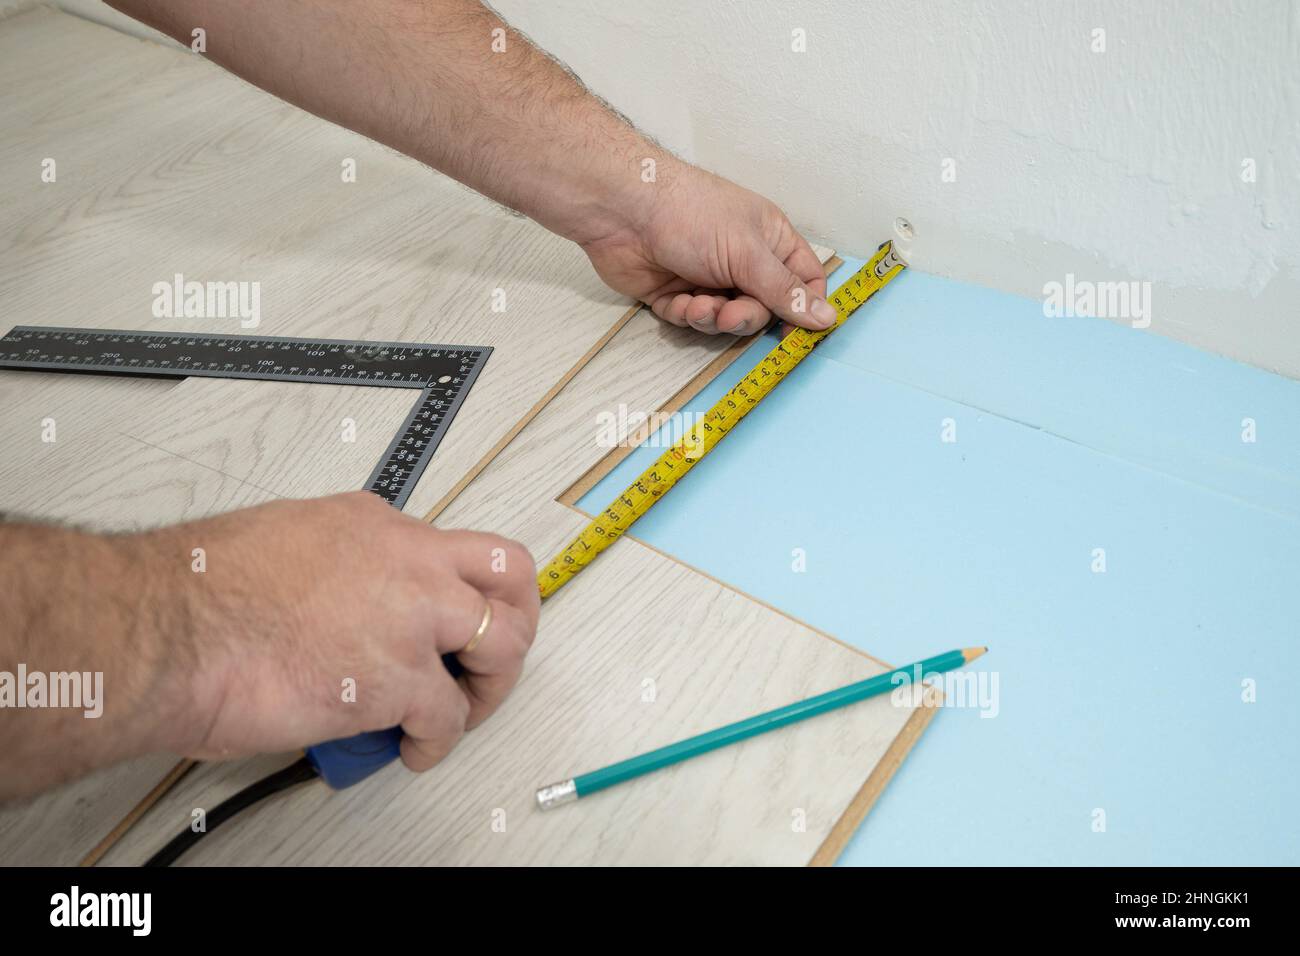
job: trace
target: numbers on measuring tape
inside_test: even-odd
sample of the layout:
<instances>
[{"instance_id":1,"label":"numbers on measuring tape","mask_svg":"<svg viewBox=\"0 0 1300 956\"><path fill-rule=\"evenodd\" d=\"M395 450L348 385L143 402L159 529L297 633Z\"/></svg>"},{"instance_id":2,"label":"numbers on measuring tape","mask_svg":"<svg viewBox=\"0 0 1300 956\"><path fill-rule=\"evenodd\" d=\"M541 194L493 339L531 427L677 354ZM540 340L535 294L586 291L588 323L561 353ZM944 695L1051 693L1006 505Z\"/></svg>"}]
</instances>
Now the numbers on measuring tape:
<instances>
[{"instance_id":1,"label":"numbers on measuring tape","mask_svg":"<svg viewBox=\"0 0 1300 956\"><path fill-rule=\"evenodd\" d=\"M601 515L588 526L537 575L541 597L548 598L620 536L686 474L796 366L831 332L906 266L893 252L891 243L885 243L870 260L828 298L836 306L837 320L829 329L818 331L796 328L707 413L695 429L660 456ZM608 529L603 522L606 518L614 524ZM617 505L622 505L627 513L618 512Z\"/></svg>"}]
</instances>

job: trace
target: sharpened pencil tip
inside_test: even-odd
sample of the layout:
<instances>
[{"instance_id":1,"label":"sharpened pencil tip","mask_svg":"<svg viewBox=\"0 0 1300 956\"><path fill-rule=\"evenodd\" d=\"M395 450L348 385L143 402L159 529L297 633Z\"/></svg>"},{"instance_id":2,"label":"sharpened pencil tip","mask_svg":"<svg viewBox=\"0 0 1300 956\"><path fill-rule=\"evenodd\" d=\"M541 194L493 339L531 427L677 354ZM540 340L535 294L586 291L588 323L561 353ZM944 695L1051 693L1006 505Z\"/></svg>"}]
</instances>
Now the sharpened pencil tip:
<instances>
[{"instance_id":1,"label":"sharpened pencil tip","mask_svg":"<svg viewBox=\"0 0 1300 956\"><path fill-rule=\"evenodd\" d=\"M976 648L966 648L962 651L966 664L970 662L986 653L989 647L978 647Z\"/></svg>"}]
</instances>

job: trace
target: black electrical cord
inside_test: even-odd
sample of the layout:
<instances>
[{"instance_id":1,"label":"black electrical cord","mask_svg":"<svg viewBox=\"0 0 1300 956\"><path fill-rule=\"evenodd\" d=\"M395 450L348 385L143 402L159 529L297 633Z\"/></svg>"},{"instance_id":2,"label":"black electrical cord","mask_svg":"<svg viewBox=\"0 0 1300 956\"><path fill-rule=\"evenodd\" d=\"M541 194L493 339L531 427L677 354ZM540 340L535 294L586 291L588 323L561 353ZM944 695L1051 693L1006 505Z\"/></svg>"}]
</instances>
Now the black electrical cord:
<instances>
[{"instance_id":1,"label":"black electrical cord","mask_svg":"<svg viewBox=\"0 0 1300 956\"><path fill-rule=\"evenodd\" d=\"M220 804L205 816L206 827L203 831L185 830L144 863L145 867L168 867L209 832L240 812L268 797L302 783L317 779L319 775L315 767L304 757L295 763L256 782ZM453 652L442 656L443 663L454 679L461 676L465 669Z\"/></svg>"},{"instance_id":2,"label":"black electrical cord","mask_svg":"<svg viewBox=\"0 0 1300 956\"><path fill-rule=\"evenodd\" d=\"M304 756L294 763L254 783L220 804L205 816L205 830L197 831L187 829L179 834L145 863L144 867L166 867L174 862L208 833L243 810L270 796L295 786L318 778L317 771Z\"/></svg>"}]
</instances>

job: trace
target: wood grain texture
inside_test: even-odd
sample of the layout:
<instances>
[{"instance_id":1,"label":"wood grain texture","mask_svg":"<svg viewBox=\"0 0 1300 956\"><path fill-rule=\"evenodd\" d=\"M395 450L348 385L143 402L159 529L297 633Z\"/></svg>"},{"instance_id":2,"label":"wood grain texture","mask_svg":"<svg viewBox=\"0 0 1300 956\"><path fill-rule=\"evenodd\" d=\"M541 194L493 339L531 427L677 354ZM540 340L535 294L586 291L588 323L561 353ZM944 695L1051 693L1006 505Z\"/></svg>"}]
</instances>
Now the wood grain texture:
<instances>
[{"instance_id":1,"label":"wood grain texture","mask_svg":"<svg viewBox=\"0 0 1300 956\"><path fill-rule=\"evenodd\" d=\"M127 436L115 429L153 396L164 396L176 383L8 372L0 374L0 441L7 453L0 460L0 509L24 517L70 522L103 530L130 531L256 504L273 497L260 489ZM168 755L154 755L112 767L28 802L0 809L0 864L75 864L168 770L176 759ZM56 441L41 441L42 420L54 420Z\"/></svg>"},{"instance_id":2,"label":"wood grain texture","mask_svg":"<svg viewBox=\"0 0 1300 956\"><path fill-rule=\"evenodd\" d=\"M627 303L601 287L579 251L404 158L286 106L194 58L41 9L0 20L0 122L17 133L0 142L0 192L7 229L0 241L0 304L11 323L238 332L237 321L154 318L151 286L180 272L190 279L261 282L262 333L492 345L497 349L408 506L409 512L518 537L543 559L581 527L584 517L555 499L602 457L597 416L618 406L657 411L732 344L635 315L593 358L593 346L625 316ZM892 753L914 712L881 699L747 742L547 815L533 809L534 787L749 714L880 672L883 665L633 540L626 540L548 604L524 679L502 710L432 772L415 777L398 765L342 794L312 784L257 808L204 841L185 863L807 863L836 838L871 774ZM415 393L362 388L217 381L147 382L0 372L0 434L14 451L0 465L0 507L121 531L196 517L283 496L306 496L361 486ZM113 768L0 815L0 861L70 863L82 858L171 770L175 759L160 755ZM140 863L192 817L292 757L271 755L239 763L200 765L180 779L102 858L105 865ZM51 416L60 424L58 442L40 442L40 423ZM40 161L57 158L59 182L40 183ZM340 182L340 162L357 159L358 183ZM357 423L356 442L340 440L344 417ZM490 311L495 289L506 292L506 311Z\"/></svg>"},{"instance_id":3,"label":"wood grain texture","mask_svg":"<svg viewBox=\"0 0 1300 956\"><path fill-rule=\"evenodd\" d=\"M878 673L886 667L632 539L624 539L547 604L524 678L500 712L465 738L450 758L428 774L416 776L395 765L354 790L335 793L311 784L250 814L201 844L184 863L439 864L806 864L836 835L840 820L859 800L863 787L915 714L883 698L732 747L546 814L531 804L535 787L769 708ZM682 382L672 374L676 356L718 347L639 313L443 513L442 524L483 528L521 539L539 559L559 547L586 519L553 498L599 458L597 414L622 401L634 408L660 408ZM291 758L286 755L233 765L205 765L191 774L104 858L107 864L139 863L188 820L195 807L207 807ZM874 778L872 800L889 774Z\"/></svg>"},{"instance_id":4,"label":"wood grain texture","mask_svg":"<svg viewBox=\"0 0 1300 956\"><path fill-rule=\"evenodd\" d=\"M846 848L902 762L933 719L942 700L942 695L930 687L925 693L926 706L916 708L833 827L809 862L809 866L821 867L832 866Z\"/></svg>"},{"instance_id":5,"label":"wood grain texture","mask_svg":"<svg viewBox=\"0 0 1300 956\"><path fill-rule=\"evenodd\" d=\"M494 353L407 507L419 515L456 485L627 314L628 302L600 285L579 250L404 157L283 104L198 59L42 8L0 19L0 210L0 323L240 333L238 319L155 318L152 285L181 272L187 279L261 282L262 322L254 333L493 345ZM123 532L196 518L283 496L307 496L361 487L417 396L415 391L196 379L180 382L0 371L0 510ZM155 757L115 767L22 806L0 809L0 862L75 863L170 769L175 757ZM342 159L357 160L357 183L341 182ZM56 161L56 182L40 181L45 157ZM490 311L495 289L506 292L506 311ZM356 422L356 442L342 441L345 417ZM41 441L45 420L56 423L56 442Z\"/></svg>"},{"instance_id":6,"label":"wood grain texture","mask_svg":"<svg viewBox=\"0 0 1300 956\"><path fill-rule=\"evenodd\" d=\"M167 793L187 774L197 766L198 762L188 757L176 762L153 788L133 807L122 818L114 828L97 843L77 865L84 867L95 866L129 829L133 826Z\"/></svg>"},{"instance_id":7,"label":"wood grain texture","mask_svg":"<svg viewBox=\"0 0 1300 956\"><path fill-rule=\"evenodd\" d=\"M486 345L496 349L406 508L422 515L539 401L627 311L628 301L602 286L580 250L413 161L266 95L200 59L43 9L8 18L0 35L0 118L13 135L0 144L0 193L9 227L0 242L4 313L25 323L292 335ZM417 396L412 391L190 379L169 394L168 416L142 419L131 435L281 495L302 496L359 488ZM153 286L178 274L194 280L259 282L262 316L256 329L242 329L237 318L155 317ZM358 422L358 441L348 448L340 440L343 418ZM57 161L57 182L40 182L41 161ZM343 160L356 160L357 182L342 182ZM505 311L492 311L497 290L505 297Z\"/></svg>"}]
</instances>

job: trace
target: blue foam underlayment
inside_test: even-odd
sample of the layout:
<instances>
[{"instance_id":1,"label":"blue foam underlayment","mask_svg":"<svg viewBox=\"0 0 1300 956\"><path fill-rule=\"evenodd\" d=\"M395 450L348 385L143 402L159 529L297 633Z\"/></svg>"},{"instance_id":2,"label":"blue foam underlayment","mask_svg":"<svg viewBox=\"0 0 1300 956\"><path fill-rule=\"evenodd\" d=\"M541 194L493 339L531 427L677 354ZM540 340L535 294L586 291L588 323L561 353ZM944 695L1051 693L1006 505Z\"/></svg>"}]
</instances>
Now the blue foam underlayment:
<instances>
[{"instance_id":1,"label":"blue foam underlayment","mask_svg":"<svg viewBox=\"0 0 1300 956\"><path fill-rule=\"evenodd\" d=\"M1300 864L1300 531L1300 383L1201 352L1156 334L1089 318L1045 318L1038 302L908 270L833 335L634 528L634 536L894 665L962 646L990 645L976 669L997 674L998 714L984 719L974 706L940 711L841 858L847 864ZM581 500L584 510L597 512L662 450L642 446ZM775 343L769 332L694 400L686 411L704 412ZM944 418L956 422L956 443L940 441ZM862 263L851 259L831 279L832 289ZM1255 419L1256 442L1241 441L1244 418ZM1105 573L1093 573L1095 548L1105 549ZM806 554L806 571L793 572L794 548ZM1256 701L1242 701L1246 680L1254 681Z\"/></svg>"}]
</instances>

